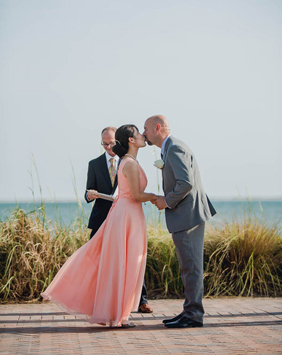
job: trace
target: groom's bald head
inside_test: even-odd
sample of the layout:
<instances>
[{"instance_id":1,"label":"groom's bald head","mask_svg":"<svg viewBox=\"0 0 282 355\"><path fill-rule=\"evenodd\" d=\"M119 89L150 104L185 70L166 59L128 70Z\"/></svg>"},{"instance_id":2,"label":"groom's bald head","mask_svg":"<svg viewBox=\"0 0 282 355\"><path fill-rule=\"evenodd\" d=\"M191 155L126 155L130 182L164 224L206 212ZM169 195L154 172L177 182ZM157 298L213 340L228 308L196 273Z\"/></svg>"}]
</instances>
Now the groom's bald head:
<instances>
[{"instance_id":1,"label":"groom's bald head","mask_svg":"<svg viewBox=\"0 0 282 355\"><path fill-rule=\"evenodd\" d=\"M159 124L162 128L163 131L166 132L170 133L170 128L169 123L166 117L162 115L156 115L147 119L147 121L151 120L154 125L155 125Z\"/></svg>"},{"instance_id":2,"label":"groom's bald head","mask_svg":"<svg viewBox=\"0 0 282 355\"><path fill-rule=\"evenodd\" d=\"M162 143L166 137L170 134L170 128L169 123L166 117L162 115L156 115L149 117L145 122L143 135L149 145L155 145L159 147L161 147Z\"/></svg>"}]
</instances>

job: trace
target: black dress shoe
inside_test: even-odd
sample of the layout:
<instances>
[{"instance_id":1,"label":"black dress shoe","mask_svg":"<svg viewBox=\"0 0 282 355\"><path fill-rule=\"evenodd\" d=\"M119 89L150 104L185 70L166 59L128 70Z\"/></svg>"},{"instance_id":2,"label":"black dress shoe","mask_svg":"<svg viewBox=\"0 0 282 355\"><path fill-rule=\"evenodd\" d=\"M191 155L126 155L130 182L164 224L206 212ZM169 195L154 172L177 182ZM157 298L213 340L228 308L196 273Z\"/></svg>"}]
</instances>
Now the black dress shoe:
<instances>
[{"instance_id":1,"label":"black dress shoe","mask_svg":"<svg viewBox=\"0 0 282 355\"><path fill-rule=\"evenodd\" d=\"M183 316L182 313L176 316L176 317L168 319L164 319L162 322L165 324L177 321L178 320Z\"/></svg>"},{"instance_id":2,"label":"black dress shoe","mask_svg":"<svg viewBox=\"0 0 282 355\"><path fill-rule=\"evenodd\" d=\"M192 320L185 316L182 316L181 318L173 322L167 323L165 325L166 327L171 328L184 328L188 327L192 328L197 327L203 327L203 324L199 322Z\"/></svg>"}]
</instances>

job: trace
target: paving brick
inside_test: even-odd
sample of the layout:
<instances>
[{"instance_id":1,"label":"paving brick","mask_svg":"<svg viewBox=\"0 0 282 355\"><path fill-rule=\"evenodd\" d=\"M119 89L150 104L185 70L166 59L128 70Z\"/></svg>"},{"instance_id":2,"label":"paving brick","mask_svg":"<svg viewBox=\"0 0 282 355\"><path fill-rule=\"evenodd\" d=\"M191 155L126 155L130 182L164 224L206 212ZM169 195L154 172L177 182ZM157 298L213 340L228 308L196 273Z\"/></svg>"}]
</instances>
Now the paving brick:
<instances>
[{"instance_id":1,"label":"paving brick","mask_svg":"<svg viewBox=\"0 0 282 355\"><path fill-rule=\"evenodd\" d=\"M235 355L258 354L282 354L282 298L222 298L218 299L204 299L205 312L203 328L168 329L162 323L162 319L172 317L180 313L182 309L183 300L151 300L150 305L154 310L154 314L143 314L135 312L131 313L131 320L137 324L136 328L128 329L103 327L98 325L92 325L78 318L63 312L55 305L47 302L40 304L12 304L0 305L0 354L19 355L34 354L58 355L119 354L229 354Z\"/></svg>"}]
</instances>

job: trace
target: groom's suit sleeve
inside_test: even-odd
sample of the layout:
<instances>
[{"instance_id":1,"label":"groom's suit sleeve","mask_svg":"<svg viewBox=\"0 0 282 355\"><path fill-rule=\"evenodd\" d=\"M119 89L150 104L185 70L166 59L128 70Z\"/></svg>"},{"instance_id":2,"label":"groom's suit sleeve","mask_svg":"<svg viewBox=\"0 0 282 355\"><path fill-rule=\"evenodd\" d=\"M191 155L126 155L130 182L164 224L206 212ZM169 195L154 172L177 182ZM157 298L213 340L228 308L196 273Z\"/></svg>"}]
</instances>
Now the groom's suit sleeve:
<instances>
[{"instance_id":1,"label":"groom's suit sleeve","mask_svg":"<svg viewBox=\"0 0 282 355\"><path fill-rule=\"evenodd\" d=\"M168 206L172 209L176 207L189 193L192 189L194 183L193 172L193 156L190 154L180 146L176 145L172 145L169 149L167 153L166 160L165 164L170 168L173 175L171 178L175 179L175 184L173 189L166 194L165 201Z\"/></svg>"}]
</instances>

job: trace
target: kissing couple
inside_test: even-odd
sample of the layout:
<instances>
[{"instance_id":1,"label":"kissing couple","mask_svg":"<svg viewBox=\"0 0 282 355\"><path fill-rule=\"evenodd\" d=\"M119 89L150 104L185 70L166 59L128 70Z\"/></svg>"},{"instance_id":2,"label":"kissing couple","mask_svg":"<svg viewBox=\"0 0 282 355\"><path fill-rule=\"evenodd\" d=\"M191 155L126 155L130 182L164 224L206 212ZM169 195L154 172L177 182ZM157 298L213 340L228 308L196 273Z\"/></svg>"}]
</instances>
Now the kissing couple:
<instances>
[{"instance_id":1,"label":"kissing couple","mask_svg":"<svg viewBox=\"0 0 282 355\"><path fill-rule=\"evenodd\" d=\"M88 322L106 326L128 328L135 327L135 323L129 322L130 312L138 309L146 266L147 244L146 222L141 203L150 201L160 210L165 209L166 225L172 235L179 262L184 289L185 299L182 312L174 318L163 320L164 325L169 328L202 327L204 310L202 303L203 291L203 255L205 222L216 213L203 189L197 164L193 153L186 144L170 135L169 121L163 115L155 115L145 120L143 136L134 124L120 126L115 133L115 144L111 150L121 158L117 173L118 177L119 191L104 222L89 241L76 251L61 268L47 289L41 294L43 298L59 305L64 311L78 316ZM150 145L155 145L161 148L163 185L164 197L144 192L147 184L147 178L137 159L138 149L146 146L146 142Z\"/></svg>"}]
</instances>

